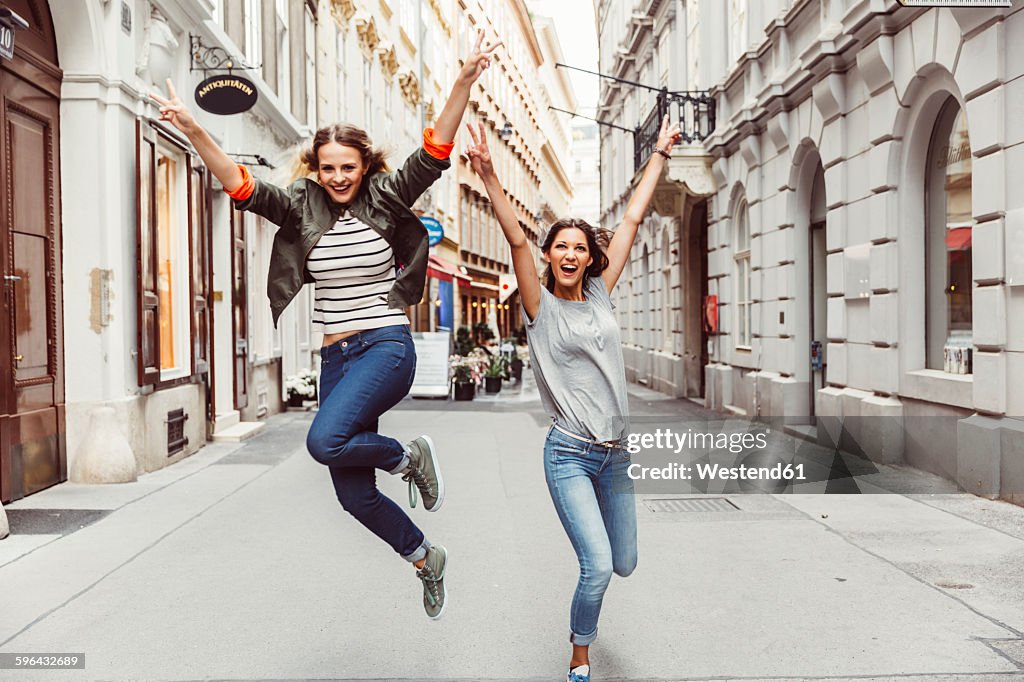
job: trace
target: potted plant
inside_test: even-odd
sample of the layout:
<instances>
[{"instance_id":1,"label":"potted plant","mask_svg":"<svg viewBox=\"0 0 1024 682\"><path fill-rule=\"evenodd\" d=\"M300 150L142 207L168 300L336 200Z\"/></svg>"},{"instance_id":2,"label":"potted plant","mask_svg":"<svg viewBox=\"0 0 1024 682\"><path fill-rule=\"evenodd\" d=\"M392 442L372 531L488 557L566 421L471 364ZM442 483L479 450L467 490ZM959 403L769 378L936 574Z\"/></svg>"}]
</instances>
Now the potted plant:
<instances>
[{"instance_id":1,"label":"potted plant","mask_svg":"<svg viewBox=\"0 0 1024 682\"><path fill-rule=\"evenodd\" d=\"M458 328L454 342L454 355L467 356L471 353L475 346L470 328L464 325Z\"/></svg>"},{"instance_id":2,"label":"potted plant","mask_svg":"<svg viewBox=\"0 0 1024 682\"><path fill-rule=\"evenodd\" d=\"M475 350L466 355L452 355L449 359L449 372L454 384L454 394L455 400L472 400L475 395L475 388L480 379L483 364L480 355L480 351Z\"/></svg>"},{"instance_id":3,"label":"potted plant","mask_svg":"<svg viewBox=\"0 0 1024 682\"><path fill-rule=\"evenodd\" d=\"M315 372L310 369L301 369L297 374L287 377L285 381L285 387L287 395L287 403L289 407L302 407L306 400L316 400L317 392L317 377Z\"/></svg>"},{"instance_id":4,"label":"potted plant","mask_svg":"<svg viewBox=\"0 0 1024 682\"><path fill-rule=\"evenodd\" d=\"M484 372L485 390L487 394L496 394L500 392L502 384L502 380L506 369L506 361L504 357L497 355L492 357Z\"/></svg>"}]
</instances>

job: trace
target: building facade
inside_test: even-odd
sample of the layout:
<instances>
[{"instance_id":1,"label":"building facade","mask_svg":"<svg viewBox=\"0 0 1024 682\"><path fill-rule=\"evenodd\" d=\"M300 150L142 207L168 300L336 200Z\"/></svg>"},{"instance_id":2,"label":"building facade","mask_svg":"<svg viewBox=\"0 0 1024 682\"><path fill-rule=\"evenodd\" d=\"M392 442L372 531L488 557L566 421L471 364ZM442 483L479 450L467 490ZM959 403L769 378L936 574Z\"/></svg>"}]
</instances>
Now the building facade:
<instances>
[{"instance_id":1,"label":"building facade","mask_svg":"<svg viewBox=\"0 0 1024 682\"><path fill-rule=\"evenodd\" d=\"M614 294L623 332L623 351L628 379L677 397L703 398L708 334L704 312L706 293L706 224L709 201L714 192L709 151L695 139L677 147L658 185L648 217L641 224L632 254ZM659 98L662 89L675 94L706 89L708 80L699 75L698 56L691 36L697 4L673 0L645 0L634 7L609 0L597 3L599 71L611 77L602 79L596 118L609 125L600 125L600 224L612 230L622 218L634 185L653 149L662 116L668 112L675 121L683 117L702 119L683 127L688 134L707 130L711 120L707 106L686 100Z\"/></svg>"},{"instance_id":2,"label":"building facade","mask_svg":"<svg viewBox=\"0 0 1024 682\"><path fill-rule=\"evenodd\" d=\"M716 128L703 147L712 157L713 190L707 208L706 287L718 325L708 337L705 398L707 405L756 418L782 418L790 428L885 462L904 462L952 478L969 491L1021 502L1024 489L1023 404L1011 389L1024 375L1020 328L1024 315L1023 201L1013 195L1010 179L1024 171L1024 133L1014 121L1024 99L1020 86L1024 63L1014 52L1024 36L1024 8L909 8L892 1L874 3L849 1L731 2L687 4L681 44L691 89L711 89L717 104Z\"/></svg>"},{"instance_id":3,"label":"building facade","mask_svg":"<svg viewBox=\"0 0 1024 682\"><path fill-rule=\"evenodd\" d=\"M460 2L457 45L470 45L479 27L504 42L487 70L473 88L466 121L483 123L496 169L520 221L535 249L546 225L567 213L572 196L572 186L562 160L569 158L571 139L567 121L547 108L549 104L563 108L576 102L565 74L554 72L561 50L551 21L538 16L532 21L524 0L505 0L501 2ZM460 292L461 321L467 326L486 325L503 337L522 325L517 294L503 295L502 285L509 283L510 263L508 248L481 182L470 168L467 157L461 153L458 163L460 234L460 265L472 279L471 285Z\"/></svg>"},{"instance_id":4,"label":"building facade","mask_svg":"<svg viewBox=\"0 0 1024 682\"><path fill-rule=\"evenodd\" d=\"M149 92L165 92L168 77L203 125L228 153L262 175L257 155L279 165L315 124L315 4L301 0L217 2L206 0L130 0L123 2L13 0L2 3L29 24L17 32L14 58L0 62L5 91L3 228L0 240L5 285L0 340L0 500L11 501L69 478L91 482L127 480L187 457L211 438L282 409L282 357L311 363L311 338L294 322L312 303L302 294L275 330L266 299L266 268L274 226L237 213L183 136L160 118ZM195 107L192 92L205 77L224 72L229 58L234 72L254 82L256 106L240 116L214 116Z\"/></svg>"}]
</instances>

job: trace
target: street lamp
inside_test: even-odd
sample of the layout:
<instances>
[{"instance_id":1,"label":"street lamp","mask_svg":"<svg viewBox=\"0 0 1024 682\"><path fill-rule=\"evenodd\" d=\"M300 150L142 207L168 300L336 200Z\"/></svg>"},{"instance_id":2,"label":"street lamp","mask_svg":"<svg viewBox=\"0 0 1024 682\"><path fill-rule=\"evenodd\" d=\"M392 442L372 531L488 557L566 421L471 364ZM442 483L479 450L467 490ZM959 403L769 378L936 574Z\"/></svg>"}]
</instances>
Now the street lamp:
<instances>
[{"instance_id":1,"label":"street lamp","mask_svg":"<svg viewBox=\"0 0 1024 682\"><path fill-rule=\"evenodd\" d=\"M512 137L513 131L513 127L509 121L505 120L503 126L498 132L499 137L504 141L508 141Z\"/></svg>"}]
</instances>

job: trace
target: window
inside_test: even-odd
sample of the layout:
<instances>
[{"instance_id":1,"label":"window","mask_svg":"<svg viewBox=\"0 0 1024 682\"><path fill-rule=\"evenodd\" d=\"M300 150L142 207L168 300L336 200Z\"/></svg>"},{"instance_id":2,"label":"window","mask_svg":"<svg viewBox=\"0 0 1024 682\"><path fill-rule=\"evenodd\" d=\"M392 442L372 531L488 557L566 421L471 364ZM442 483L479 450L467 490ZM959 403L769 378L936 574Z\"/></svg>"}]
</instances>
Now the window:
<instances>
[{"instance_id":1,"label":"window","mask_svg":"<svg viewBox=\"0 0 1024 682\"><path fill-rule=\"evenodd\" d=\"M957 100L951 97L940 111L930 144L927 171L927 219L925 273L926 367L960 374L971 373L972 319L972 159L965 115Z\"/></svg>"},{"instance_id":2,"label":"window","mask_svg":"<svg viewBox=\"0 0 1024 682\"><path fill-rule=\"evenodd\" d=\"M244 22L245 30L245 57L247 62L254 65L262 63L262 46L261 41L262 26L260 10L260 0L245 0Z\"/></svg>"},{"instance_id":3,"label":"window","mask_svg":"<svg viewBox=\"0 0 1024 682\"><path fill-rule=\"evenodd\" d=\"M747 0L729 0L729 37L728 35L730 65L734 65L747 48Z\"/></svg>"},{"instance_id":4,"label":"window","mask_svg":"<svg viewBox=\"0 0 1024 682\"><path fill-rule=\"evenodd\" d=\"M168 373L180 373L179 363L184 354L181 348L183 341L181 333L182 311L182 260L179 255L180 227L179 190L180 184L181 155L158 147L157 158L156 193L157 290L159 299L159 339L161 378L167 378Z\"/></svg>"},{"instance_id":5,"label":"window","mask_svg":"<svg viewBox=\"0 0 1024 682\"><path fill-rule=\"evenodd\" d=\"M275 0L275 22L276 26L275 35L277 53L276 60L275 89L279 99L285 108L289 108L291 94L290 87L290 46L288 8L288 0Z\"/></svg>"},{"instance_id":6,"label":"window","mask_svg":"<svg viewBox=\"0 0 1024 682\"><path fill-rule=\"evenodd\" d=\"M468 226L467 203L466 195L463 191L460 195L460 245L462 250L469 250L469 231ZM462 309L465 310L465 304Z\"/></svg>"},{"instance_id":7,"label":"window","mask_svg":"<svg viewBox=\"0 0 1024 682\"><path fill-rule=\"evenodd\" d=\"M338 29L336 33L336 69L338 81L337 86L338 90L337 97L338 104L337 119L343 121L348 119L348 100L349 96L348 87L347 46L347 31Z\"/></svg>"},{"instance_id":8,"label":"window","mask_svg":"<svg viewBox=\"0 0 1024 682\"><path fill-rule=\"evenodd\" d=\"M157 384L206 372L209 355L210 252L209 247L209 183L205 168L179 144L147 121L139 120L137 124L137 261L140 267L137 272L138 385Z\"/></svg>"},{"instance_id":9,"label":"window","mask_svg":"<svg viewBox=\"0 0 1024 682\"><path fill-rule=\"evenodd\" d=\"M250 222L251 236L247 241L250 248L248 260L250 270L249 275L250 309L249 313L250 321L249 358L252 363L261 364L281 355L281 338L280 329L276 329L273 324L267 292L267 279L269 271L269 260L276 226L260 216Z\"/></svg>"},{"instance_id":10,"label":"window","mask_svg":"<svg viewBox=\"0 0 1024 682\"><path fill-rule=\"evenodd\" d=\"M734 291L736 306L735 322L736 326L736 347L749 348L751 344L751 258L748 208L745 200L740 200L735 213L736 227L736 238L734 251L735 271L735 287Z\"/></svg>"},{"instance_id":11,"label":"window","mask_svg":"<svg viewBox=\"0 0 1024 682\"><path fill-rule=\"evenodd\" d=\"M372 119L372 99L373 101L371 82L372 84L372 68L371 61L364 59L363 66L363 128L369 130Z\"/></svg>"},{"instance_id":12,"label":"window","mask_svg":"<svg viewBox=\"0 0 1024 682\"><path fill-rule=\"evenodd\" d=\"M307 4L304 8L305 33L304 37L305 53L305 72L304 77L305 81L306 123L314 129L317 125L316 111L318 90L316 86L315 37L315 19L311 7Z\"/></svg>"},{"instance_id":13,"label":"window","mask_svg":"<svg viewBox=\"0 0 1024 682\"><path fill-rule=\"evenodd\" d=\"M662 314L661 326L662 330L662 348L667 352L671 352L674 327L673 304L671 285L672 259L669 231L665 230L662 236L662 243L660 253L660 258L662 262L662 300L661 304Z\"/></svg>"},{"instance_id":14,"label":"window","mask_svg":"<svg viewBox=\"0 0 1024 682\"><path fill-rule=\"evenodd\" d=\"M414 43L418 45L420 41L418 40L416 28L419 20L417 14L417 7L414 0L400 0L399 5L399 25L402 26L406 33Z\"/></svg>"}]
</instances>

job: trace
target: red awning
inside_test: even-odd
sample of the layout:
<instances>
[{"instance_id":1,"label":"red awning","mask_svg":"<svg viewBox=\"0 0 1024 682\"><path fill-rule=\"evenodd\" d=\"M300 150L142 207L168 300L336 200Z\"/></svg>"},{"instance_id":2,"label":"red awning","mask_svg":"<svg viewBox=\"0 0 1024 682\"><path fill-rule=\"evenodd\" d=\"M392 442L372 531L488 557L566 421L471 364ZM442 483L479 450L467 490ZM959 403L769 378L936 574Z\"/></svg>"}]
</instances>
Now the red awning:
<instances>
[{"instance_id":1,"label":"red awning","mask_svg":"<svg viewBox=\"0 0 1024 682\"><path fill-rule=\"evenodd\" d=\"M431 255L428 260L427 273L428 277L432 277L441 281L451 282L454 278L467 285L471 283L471 278L459 272L456 266L445 261L436 256Z\"/></svg>"},{"instance_id":2,"label":"red awning","mask_svg":"<svg viewBox=\"0 0 1024 682\"><path fill-rule=\"evenodd\" d=\"M961 251L972 247L972 227L958 227L948 229L946 235L946 245L948 251Z\"/></svg>"}]
</instances>

